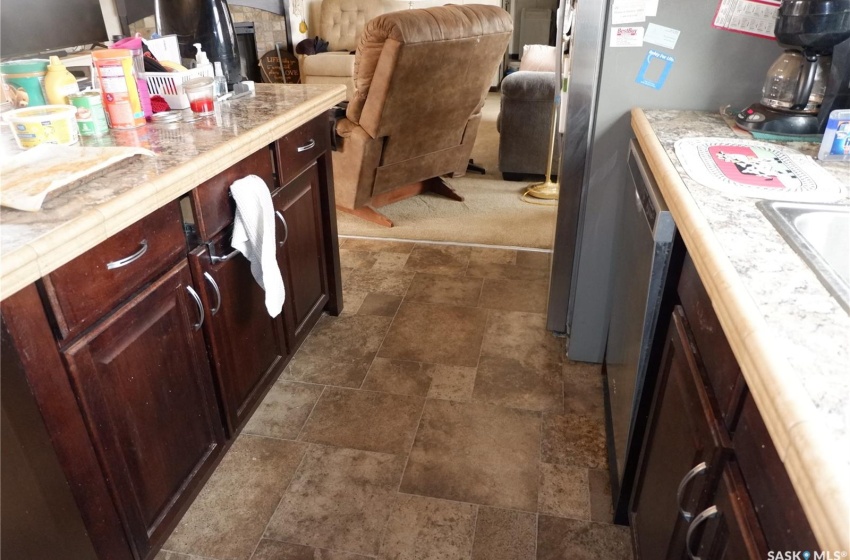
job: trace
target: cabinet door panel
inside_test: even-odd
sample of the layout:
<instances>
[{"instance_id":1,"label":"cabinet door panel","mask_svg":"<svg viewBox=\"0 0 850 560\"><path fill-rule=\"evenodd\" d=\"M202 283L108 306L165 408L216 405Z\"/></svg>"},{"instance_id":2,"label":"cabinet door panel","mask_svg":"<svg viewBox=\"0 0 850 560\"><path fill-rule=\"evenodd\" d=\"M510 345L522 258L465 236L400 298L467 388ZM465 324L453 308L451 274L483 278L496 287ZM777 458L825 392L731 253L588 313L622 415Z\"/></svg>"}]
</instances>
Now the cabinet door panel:
<instances>
[{"instance_id":1,"label":"cabinet door panel","mask_svg":"<svg viewBox=\"0 0 850 560\"><path fill-rule=\"evenodd\" d=\"M680 506L692 514L702 508L705 502L704 491L721 458L721 432L708 398L705 383L689 341L685 320L681 308L676 307L668 332L661 365L653 417L650 424L637 485L632 503L632 525L641 557L649 559L680 558L684 553L684 541L687 521L679 512ZM697 471L684 486L680 503L678 493L680 483L690 471L704 461L706 469Z\"/></svg>"},{"instance_id":2,"label":"cabinet door panel","mask_svg":"<svg viewBox=\"0 0 850 560\"><path fill-rule=\"evenodd\" d=\"M282 317L271 318L265 308L265 293L253 278L248 260L240 254L224 262L213 265L210 261L208 247L202 246L193 251L190 257L195 284L199 287L207 313L207 319L204 326L214 374L223 406L229 435L233 435L253 408L267 384L282 369L287 353L287 346L284 339Z\"/></svg>"},{"instance_id":3,"label":"cabinet door panel","mask_svg":"<svg viewBox=\"0 0 850 560\"><path fill-rule=\"evenodd\" d=\"M317 165L313 164L299 176L276 192L273 197L275 210L282 215L287 225L278 224L277 237L279 244L278 257L287 292L286 296L293 346L301 342L317 319L328 299L326 266L321 218L319 175Z\"/></svg>"},{"instance_id":4,"label":"cabinet door panel","mask_svg":"<svg viewBox=\"0 0 850 560\"><path fill-rule=\"evenodd\" d=\"M165 522L180 496L189 490L211 465L224 439L216 413L209 371L202 336L192 326L198 319L198 310L187 291L191 279L185 260L63 353L100 459L113 485L112 490L140 552L149 549L151 544L165 537Z\"/></svg>"},{"instance_id":5,"label":"cabinet door panel","mask_svg":"<svg viewBox=\"0 0 850 560\"><path fill-rule=\"evenodd\" d=\"M712 504L715 509L712 516L705 521L701 527L695 526L689 544L690 549L700 560L761 560L767 557L767 548L750 500L738 468L734 462L730 462L724 469L717 486Z\"/></svg>"}]
</instances>

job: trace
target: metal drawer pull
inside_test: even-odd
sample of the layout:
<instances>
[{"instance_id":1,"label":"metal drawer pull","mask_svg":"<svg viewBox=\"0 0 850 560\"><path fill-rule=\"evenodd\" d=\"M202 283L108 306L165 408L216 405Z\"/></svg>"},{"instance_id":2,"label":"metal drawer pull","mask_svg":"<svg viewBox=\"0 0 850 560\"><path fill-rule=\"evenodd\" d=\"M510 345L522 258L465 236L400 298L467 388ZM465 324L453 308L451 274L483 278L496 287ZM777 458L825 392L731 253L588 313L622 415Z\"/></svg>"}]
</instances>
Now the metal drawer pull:
<instances>
[{"instance_id":1,"label":"metal drawer pull","mask_svg":"<svg viewBox=\"0 0 850 560\"><path fill-rule=\"evenodd\" d=\"M229 253L223 256L218 256L215 252L215 244L212 242L206 242L208 249L210 260L212 264L216 264L228 261L229 260L239 254L239 251L235 249Z\"/></svg>"},{"instance_id":2,"label":"metal drawer pull","mask_svg":"<svg viewBox=\"0 0 850 560\"><path fill-rule=\"evenodd\" d=\"M307 151L311 149L316 146L316 142L314 139L310 139L310 141L306 144L302 146L297 147L297 152L300 153Z\"/></svg>"},{"instance_id":3,"label":"metal drawer pull","mask_svg":"<svg viewBox=\"0 0 850 560\"><path fill-rule=\"evenodd\" d=\"M689 525L686 535L686 549L690 560L701 560L701 558L695 555L692 551L691 541L693 533L698 526L709 519L715 517L720 513L716 506L712 505L699 513Z\"/></svg>"},{"instance_id":4,"label":"metal drawer pull","mask_svg":"<svg viewBox=\"0 0 850 560\"><path fill-rule=\"evenodd\" d=\"M141 258L148 250L148 243L145 239L140 242L141 248L135 253L127 257L115 261L109 262L106 266L107 270L111 270L123 267Z\"/></svg>"},{"instance_id":5,"label":"metal drawer pull","mask_svg":"<svg viewBox=\"0 0 850 560\"><path fill-rule=\"evenodd\" d=\"M190 295L194 299L198 309L199 317L199 321L193 325L194 330L196 331L200 329L204 321L205 315L203 306L201 300L199 296L192 286L187 286L186 288Z\"/></svg>"},{"instance_id":6,"label":"metal drawer pull","mask_svg":"<svg viewBox=\"0 0 850 560\"><path fill-rule=\"evenodd\" d=\"M677 504L680 514L684 520L689 521L693 518L693 513L686 511L682 504L682 498L685 490L688 484L695 476L704 474L707 469L707 464L703 461L692 468L682 479L679 484L677 492Z\"/></svg>"},{"instance_id":7,"label":"metal drawer pull","mask_svg":"<svg viewBox=\"0 0 850 560\"><path fill-rule=\"evenodd\" d=\"M284 217L280 211L276 211L275 214L280 221L283 225L284 229L284 239L277 244L282 247L287 240L288 238L288 226L286 221Z\"/></svg>"},{"instance_id":8,"label":"metal drawer pull","mask_svg":"<svg viewBox=\"0 0 850 560\"><path fill-rule=\"evenodd\" d=\"M210 310L211 316L215 316L219 310L221 305L221 293L219 288L216 282L212 276L208 272L204 272L203 276L212 287L216 296L216 303L214 307Z\"/></svg>"}]
</instances>

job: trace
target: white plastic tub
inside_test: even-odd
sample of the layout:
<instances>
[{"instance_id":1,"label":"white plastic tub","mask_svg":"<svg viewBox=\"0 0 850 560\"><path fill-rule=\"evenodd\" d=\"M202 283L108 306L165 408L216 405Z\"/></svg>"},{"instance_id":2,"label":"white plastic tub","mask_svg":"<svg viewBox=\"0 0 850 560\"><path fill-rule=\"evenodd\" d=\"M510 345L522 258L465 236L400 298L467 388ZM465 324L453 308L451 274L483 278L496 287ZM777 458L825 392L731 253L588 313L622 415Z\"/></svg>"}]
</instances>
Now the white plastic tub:
<instances>
[{"instance_id":1,"label":"white plastic tub","mask_svg":"<svg viewBox=\"0 0 850 560\"><path fill-rule=\"evenodd\" d=\"M41 144L72 145L79 141L79 134L75 117L76 107L67 105L45 105L18 109L5 113L4 118L10 125L18 145L21 149L28 149Z\"/></svg>"}]
</instances>

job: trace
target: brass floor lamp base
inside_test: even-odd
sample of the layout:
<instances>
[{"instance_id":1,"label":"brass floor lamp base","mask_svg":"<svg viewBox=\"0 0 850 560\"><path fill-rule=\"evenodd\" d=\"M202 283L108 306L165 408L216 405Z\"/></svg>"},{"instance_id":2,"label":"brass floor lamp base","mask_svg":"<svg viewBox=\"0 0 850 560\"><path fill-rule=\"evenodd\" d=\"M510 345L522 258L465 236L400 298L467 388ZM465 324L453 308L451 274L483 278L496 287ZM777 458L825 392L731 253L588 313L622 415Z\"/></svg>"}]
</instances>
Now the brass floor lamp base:
<instances>
[{"instance_id":1,"label":"brass floor lamp base","mask_svg":"<svg viewBox=\"0 0 850 560\"><path fill-rule=\"evenodd\" d=\"M541 183L536 183L529 185L524 194L524 197L528 196L534 198L550 200L557 200L559 197L559 184L548 179Z\"/></svg>"}]
</instances>

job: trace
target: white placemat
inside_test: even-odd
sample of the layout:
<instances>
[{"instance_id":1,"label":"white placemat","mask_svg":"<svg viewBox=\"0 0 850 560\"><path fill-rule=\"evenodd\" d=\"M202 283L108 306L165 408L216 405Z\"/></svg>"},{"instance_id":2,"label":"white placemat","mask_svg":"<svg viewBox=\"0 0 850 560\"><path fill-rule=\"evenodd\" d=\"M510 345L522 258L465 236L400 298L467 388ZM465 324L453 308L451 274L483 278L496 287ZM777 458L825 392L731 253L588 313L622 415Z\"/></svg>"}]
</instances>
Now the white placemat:
<instances>
[{"instance_id":1,"label":"white placemat","mask_svg":"<svg viewBox=\"0 0 850 560\"><path fill-rule=\"evenodd\" d=\"M676 154L683 168L692 179L706 187L731 195L782 201L827 203L837 201L845 196L845 186L810 157L790 148L753 140L722 138L687 138L675 142Z\"/></svg>"}]
</instances>

